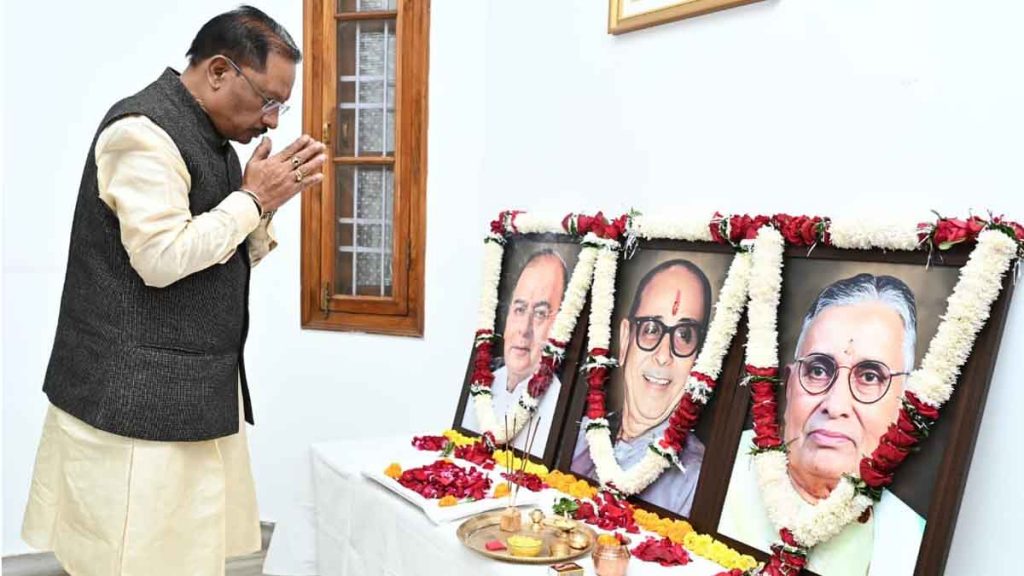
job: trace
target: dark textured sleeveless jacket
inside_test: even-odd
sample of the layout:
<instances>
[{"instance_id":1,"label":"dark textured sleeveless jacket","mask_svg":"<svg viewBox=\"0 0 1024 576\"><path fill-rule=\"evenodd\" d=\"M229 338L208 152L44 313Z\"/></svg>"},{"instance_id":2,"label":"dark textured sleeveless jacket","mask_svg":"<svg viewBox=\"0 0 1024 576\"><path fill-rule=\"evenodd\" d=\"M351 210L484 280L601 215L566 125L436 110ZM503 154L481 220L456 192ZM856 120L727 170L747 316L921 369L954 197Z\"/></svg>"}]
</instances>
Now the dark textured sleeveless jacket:
<instances>
[{"instance_id":1,"label":"dark textured sleeveless jacket","mask_svg":"<svg viewBox=\"0 0 1024 576\"><path fill-rule=\"evenodd\" d=\"M189 202L192 215L208 212L242 184L238 157L182 83L177 73L168 68L160 78L137 94L114 104L100 124L89 151L74 213L67 270L54 345L43 387L52 404L97 428L122 436L161 441L194 441L226 436L239 431L238 396L240 379L246 419L253 422L242 355L248 328L248 291L250 268L246 243L241 244L225 264L216 264L162 288L148 287L132 267L121 239L118 218L99 197L95 148L100 133L113 122L128 115L145 115L170 135L183 158L191 178Z\"/></svg>"}]
</instances>

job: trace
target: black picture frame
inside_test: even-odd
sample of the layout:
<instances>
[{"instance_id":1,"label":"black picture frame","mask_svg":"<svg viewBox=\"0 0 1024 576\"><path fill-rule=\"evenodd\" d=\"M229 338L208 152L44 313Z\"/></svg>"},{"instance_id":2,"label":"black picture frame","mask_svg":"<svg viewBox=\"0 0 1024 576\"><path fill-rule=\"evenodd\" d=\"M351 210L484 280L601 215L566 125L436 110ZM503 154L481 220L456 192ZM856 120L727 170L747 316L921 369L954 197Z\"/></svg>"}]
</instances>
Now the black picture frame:
<instances>
[{"instance_id":1,"label":"black picture frame","mask_svg":"<svg viewBox=\"0 0 1024 576\"><path fill-rule=\"evenodd\" d=\"M559 255L566 263L566 289L582 249L579 238L568 234L515 234L507 236L498 290L499 298L498 309L495 316L495 332L499 337L494 348L495 361L499 362L503 354L504 330L509 300L518 278L530 256L538 251L549 250ZM565 356L557 372L560 385L557 399L549 415L543 413L543 398L538 413L550 418L549 436L546 440L537 437L529 459L541 463L550 468L555 464L564 427L564 420L579 364L588 311L585 305L577 318L573 334L566 347ZM471 351L452 427L463 434L479 435L481 431L465 424L468 417L475 421L475 415L468 415L474 408L470 391L476 351L470 340ZM494 386L501 385L501 379L497 377ZM526 386L525 380L518 386ZM550 388L546 395L554 391Z\"/></svg>"},{"instance_id":2,"label":"black picture frame","mask_svg":"<svg viewBox=\"0 0 1024 576\"><path fill-rule=\"evenodd\" d=\"M716 302L730 265L737 251L730 246L707 242L692 242L677 240L640 240L633 258L620 260L616 280L616 301L611 320L612 341L611 354L615 358L619 352L619 322L632 303L641 277L659 263L674 258L697 260L694 256L717 259L716 267L718 271L708 278L712 285L712 306ZM579 442L584 440L580 431L586 405L587 386L582 376L578 375L565 424L557 465L558 469L584 479L592 485L599 485L596 477L573 471L573 461ZM630 501L640 507L665 517L686 518L692 522L700 518L710 519L716 512L704 503L703 493L716 482L703 467L697 480L690 512L687 516L647 500L642 493L630 497ZM723 427L718 423L725 419L730 399L722 400L722 394L717 393L709 402L694 433L705 445L705 464L708 456L707 448L720 442L719 436ZM742 370L741 347L741 336L738 332L722 365L720 382L730 381ZM610 370L607 401L609 413L618 411L623 393L615 388L624 388L623 365ZM588 342L583 349L591 349Z\"/></svg>"},{"instance_id":3,"label":"black picture frame","mask_svg":"<svg viewBox=\"0 0 1024 576\"><path fill-rule=\"evenodd\" d=\"M913 572L914 576L929 576L943 573L963 493L1014 286L1011 274L1006 274L999 297L993 303L988 321L977 337L972 353L963 367L953 396L942 408L942 416L929 438L921 444L921 453L911 455L897 473L892 491L905 491L915 478L933 477L934 481L910 507L925 509L927 518ZM718 400L730 405L721 424L714 456L706 461L705 474L717 477L720 482L700 493L705 514L694 517L693 525L699 531L709 533L738 550L765 562L770 554L718 531L730 485L731 471L741 455L740 436L749 423L750 388L724 383L727 388ZM787 247L784 257L783 300L780 309L780 341L785 332L783 311L787 306L787 281L793 282L786 272L806 261L862 264L866 269L876 265L911 265L925 269L949 268L956 271L965 264L974 245L970 244L931 254L924 252L888 252L880 250L846 250L817 246L810 254L806 248ZM929 337L918 340L916 362L927 349ZM742 371L741 364L732 378L738 379ZM784 354L787 344L780 342L780 355Z\"/></svg>"}]
</instances>

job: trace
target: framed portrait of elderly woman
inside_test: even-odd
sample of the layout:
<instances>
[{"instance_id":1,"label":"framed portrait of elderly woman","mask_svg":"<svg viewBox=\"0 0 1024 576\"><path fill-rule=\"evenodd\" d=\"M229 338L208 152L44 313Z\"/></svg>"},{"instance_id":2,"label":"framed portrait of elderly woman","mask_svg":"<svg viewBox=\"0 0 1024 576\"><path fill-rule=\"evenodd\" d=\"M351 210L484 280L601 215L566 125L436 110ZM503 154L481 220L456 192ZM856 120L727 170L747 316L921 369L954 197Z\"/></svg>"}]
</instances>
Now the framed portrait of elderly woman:
<instances>
[{"instance_id":1,"label":"framed portrait of elderly woman","mask_svg":"<svg viewBox=\"0 0 1024 576\"><path fill-rule=\"evenodd\" d=\"M608 31L612 34L619 34L739 6L756 2L761 0L609 0L609 18Z\"/></svg>"},{"instance_id":2,"label":"framed portrait of elderly woman","mask_svg":"<svg viewBox=\"0 0 1024 576\"><path fill-rule=\"evenodd\" d=\"M917 240L911 233L907 251L816 249L778 246L781 281L777 300L751 292L746 362L747 386L737 387L722 436L732 441L716 447L715 473L728 481L708 499L720 499L716 533L743 551L819 575L931 575L943 572L1012 289L1004 253L984 270L985 251L1016 249L1001 231L978 242L941 252L913 251ZM770 285L770 264L759 273ZM777 335L775 343L755 333Z\"/></svg>"},{"instance_id":3,"label":"framed portrait of elderly woman","mask_svg":"<svg viewBox=\"0 0 1024 576\"><path fill-rule=\"evenodd\" d=\"M485 286L480 309L481 322L476 334L457 408L453 428L477 436L489 431L500 445L508 435L512 446L549 465L554 462L574 374L577 368L581 336L575 326L575 317L579 316L592 273L592 265L579 267L582 248L579 238L566 234L545 233L541 234L513 234L499 239L489 237L487 259L484 265ZM558 329L566 330L556 353L563 359L544 383L537 375L543 374L552 353L550 344ZM566 298L574 280L585 285L580 298Z\"/></svg>"},{"instance_id":4,"label":"framed portrait of elderly woman","mask_svg":"<svg viewBox=\"0 0 1024 576\"><path fill-rule=\"evenodd\" d=\"M713 318L722 325L723 295L736 253L728 246L672 240L644 240L632 256L619 262L614 287L615 301L606 320L610 345L594 342L602 337L597 329L603 320L591 317L585 366L606 357L609 364L602 406L595 405L595 388L585 380L575 385L559 459L559 468L597 484L612 484L642 506L668 516L689 517L701 509L696 497L704 480L702 469L706 448L712 441L716 423L722 418L715 399L710 399L704 416L677 449L657 455L650 451L670 438L674 415L688 391L700 368L704 345L708 340ZM600 309L600 298L611 295L595 280L591 311ZM733 332L745 299L745 292L734 300ZM730 348L732 337L720 335L712 337L715 346Z\"/></svg>"}]
</instances>

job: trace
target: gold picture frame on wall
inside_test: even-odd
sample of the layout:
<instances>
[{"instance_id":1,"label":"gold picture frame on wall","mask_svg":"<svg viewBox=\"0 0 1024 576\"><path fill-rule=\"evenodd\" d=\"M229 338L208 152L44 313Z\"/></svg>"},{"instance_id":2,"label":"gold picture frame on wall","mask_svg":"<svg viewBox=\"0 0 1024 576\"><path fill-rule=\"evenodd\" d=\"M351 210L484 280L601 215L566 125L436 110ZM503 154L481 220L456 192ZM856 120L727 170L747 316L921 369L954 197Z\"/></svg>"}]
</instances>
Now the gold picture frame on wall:
<instances>
[{"instance_id":1,"label":"gold picture frame on wall","mask_svg":"<svg viewBox=\"0 0 1024 576\"><path fill-rule=\"evenodd\" d=\"M670 22L756 2L762 0L609 0L609 20L608 33L619 34Z\"/></svg>"}]
</instances>

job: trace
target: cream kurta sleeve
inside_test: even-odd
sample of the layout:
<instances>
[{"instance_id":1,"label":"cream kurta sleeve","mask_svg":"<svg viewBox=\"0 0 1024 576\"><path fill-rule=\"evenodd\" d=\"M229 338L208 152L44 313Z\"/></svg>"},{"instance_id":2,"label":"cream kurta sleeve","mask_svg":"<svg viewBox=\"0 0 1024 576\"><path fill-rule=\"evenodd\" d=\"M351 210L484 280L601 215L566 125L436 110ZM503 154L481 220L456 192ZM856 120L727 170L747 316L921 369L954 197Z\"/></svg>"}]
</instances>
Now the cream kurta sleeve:
<instances>
[{"instance_id":1,"label":"cream kurta sleeve","mask_svg":"<svg viewBox=\"0 0 1024 576\"><path fill-rule=\"evenodd\" d=\"M193 216L189 209L190 176L179 151L169 135L145 116L131 116L114 122L99 135L95 151L100 199L116 213L120 224L121 239L133 267L148 286L164 287L200 270L226 262L240 243L248 237L250 261L254 265L277 245L269 217L260 218L252 199L242 191L231 192L215 209Z\"/></svg>"}]
</instances>

